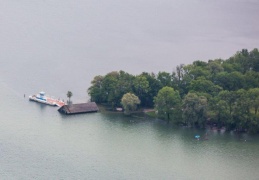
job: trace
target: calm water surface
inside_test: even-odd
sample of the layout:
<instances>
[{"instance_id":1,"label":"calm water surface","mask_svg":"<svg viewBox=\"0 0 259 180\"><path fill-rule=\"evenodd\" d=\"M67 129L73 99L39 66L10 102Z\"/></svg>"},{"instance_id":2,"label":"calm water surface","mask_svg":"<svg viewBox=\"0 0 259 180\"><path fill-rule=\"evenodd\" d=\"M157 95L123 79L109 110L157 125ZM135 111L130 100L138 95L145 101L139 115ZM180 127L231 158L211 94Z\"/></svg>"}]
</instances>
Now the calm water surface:
<instances>
[{"instance_id":1,"label":"calm water surface","mask_svg":"<svg viewBox=\"0 0 259 180\"><path fill-rule=\"evenodd\" d=\"M156 120L132 118L117 114L107 114L103 113L85 114L73 116L64 116L58 113L55 108L28 101L26 98L16 96L11 89L1 82L1 90L2 98L0 126L0 173L1 179L258 179L259 174L258 170L259 162L259 136L237 135L229 133L208 132L209 141L198 141L193 138L197 134L204 135L205 131L172 127Z\"/></svg>"},{"instance_id":2,"label":"calm water surface","mask_svg":"<svg viewBox=\"0 0 259 180\"><path fill-rule=\"evenodd\" d=\"M199 141L194 139L195 134L205 135L206 131L169 126L158 120L127 117L120 114L99 113L70 116L64 116L58 113L56 108L28 101L28 95L43 90L52 95L65 99L67 90L73 91L72 101L77 102L84 102L88 100L86 91L95 75L103 75L114 70L122 70L135 74L143 72L172 71L176 65L192 62L197 59L205 60L222 57L226 58L243 48L251 49L259 46L258 1L249 0L209 1L198 0L176 1L167 0L157 1L144 0L137 2L129 0L91 1L51 1L47 0L41 1L16 1L2 0L0 4L0 90L1 97L0 110L0 179L187 179L259 179L259 136L239 135L231 133L207 132L209 140Z\"/></svg>"}]
</instances>

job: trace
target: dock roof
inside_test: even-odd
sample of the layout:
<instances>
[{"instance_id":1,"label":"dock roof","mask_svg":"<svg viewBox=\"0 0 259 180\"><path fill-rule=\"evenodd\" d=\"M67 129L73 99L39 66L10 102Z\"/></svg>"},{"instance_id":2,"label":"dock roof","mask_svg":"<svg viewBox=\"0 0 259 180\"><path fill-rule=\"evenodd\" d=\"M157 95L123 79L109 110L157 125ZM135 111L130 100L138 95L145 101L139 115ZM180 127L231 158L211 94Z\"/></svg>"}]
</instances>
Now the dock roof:
<instances>
[{"instance_id":1,"label":"dock roof","mask_svg":"<svg viewBox=\"0 0 259 180\"><path fill-rule=\"evenodd\" d=\"M99 109L95 102L89 102L87 103L73 104L69 105L65 105L58 109L59 112L66 114L73 114L86 113L95 112L99 111Z\"/></svg>"}]
</instances>

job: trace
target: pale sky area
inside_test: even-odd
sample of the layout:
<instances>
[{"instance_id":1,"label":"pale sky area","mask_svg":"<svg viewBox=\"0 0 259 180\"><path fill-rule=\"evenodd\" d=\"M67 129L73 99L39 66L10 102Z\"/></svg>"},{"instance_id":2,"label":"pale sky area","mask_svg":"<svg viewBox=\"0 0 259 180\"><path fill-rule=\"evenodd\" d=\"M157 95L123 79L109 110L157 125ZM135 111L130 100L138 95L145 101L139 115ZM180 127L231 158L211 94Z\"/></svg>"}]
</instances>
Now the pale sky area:
<instances>
[{"instance_id":1,"label":"pale sky area","mask_svg":"<svg viewBox=\"0 0 259 180\"><path fill-rule=\"evenodd\" d=\"M63 77L59 73L71 72L70 79L85 78L88 85L95 75L104 74L116 70L123 70L135 74L143 72L156 72L163 71L172 72L177 65L191 63L196 60L205 60L231 57L235 52L244 48L251 50L259 47L259 1L255 0L184 0L97 0L93 1L87 0L0 0L0 60L2 77L9 78L13 72L22 74L30 69L38 69L34 71L30 70L27 74L28 82L33 77L43 77L47 74L57 78Z\"/></svg>"}]
</instances>

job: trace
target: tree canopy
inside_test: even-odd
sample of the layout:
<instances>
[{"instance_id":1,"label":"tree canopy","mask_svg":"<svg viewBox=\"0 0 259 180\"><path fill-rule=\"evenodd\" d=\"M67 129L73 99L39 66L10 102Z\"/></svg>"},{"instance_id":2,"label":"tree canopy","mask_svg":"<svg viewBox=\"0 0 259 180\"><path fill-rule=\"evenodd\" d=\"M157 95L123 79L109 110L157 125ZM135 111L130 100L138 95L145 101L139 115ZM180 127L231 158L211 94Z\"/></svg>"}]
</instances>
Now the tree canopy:
<instances>
[{"instance_id":1,"label":"tree canopy","mask_svg":"<svg viewBox=\"0 0 259 180\"><path fill-rule=\"evenodd\" d=\"M259 107L259 52L256 48L251 51L244 49L235 53L234 55L227 59L219 59L204 61L199 60L195 61L191 64L185 65L184 64L176 65L175 71L171 72L158 72L158 74L144 72L138 75L132 75L123 71L110 72L104 76L99 75L93 78L92 84L88 91L92 101L99 103L104 103L114 108L121 105L121 100L124 95L128 93L133 94L139 98L141 102L140 107L153 107L157 109L159 117L167 120L171 120L177 117L175 122L193 126L203 127L210 124L219 128L223 126L230 130L259 132L259 115L258 111Z\"/></svg>"},{"instance_id":2,"label":"tree canopy","mask_svg":"<svg viewBox=\"0 0 259 180\"><path fill-rule=\"evenodd\" d=\"M155 109L157 110L159 117L162 117L168 120L168 123L171 118L170 116L175 114L174 113L174 112L178 112L180 105L181 99L178 91L176 91L171 87L165 86L158 92L157 96L154 97Z\"/></svg>"},{"instance_id":3,"label":"tree canopy","mask_svg":"<svg viewBox=\"0 0 259 180\"><path fill-rule=\"evenodd\" d=\"M140 101L138 97L131 93L127 93L125 94L124 94L121 100L121 103L124 109L125 114L130 114L131 111L135 111L137 107L138 104L140 104Z\"/></svg>"}]
</instances>

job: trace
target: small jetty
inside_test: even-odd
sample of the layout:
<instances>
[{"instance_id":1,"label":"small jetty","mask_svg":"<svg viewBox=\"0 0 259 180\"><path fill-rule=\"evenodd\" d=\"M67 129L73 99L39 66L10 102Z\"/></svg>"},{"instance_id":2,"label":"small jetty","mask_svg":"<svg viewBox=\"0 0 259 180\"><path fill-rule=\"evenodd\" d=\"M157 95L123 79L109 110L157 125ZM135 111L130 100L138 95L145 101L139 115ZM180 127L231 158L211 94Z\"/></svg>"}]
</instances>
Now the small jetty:
<instances>
[{"instance_id":1,"label":"small jetty","mask_svg":"<svg viewBox=\"0 0 259 180\"><path fill-rule=\"evenodd\" d=\"M75 104L65 105L58 109L59 112L65 114L69 115L74 114L88 113L95 112L99 111L99 109L95 102L87 102L89 103L85 103Z\"/></svg>"},{"instance_id":2,"label":"small jetty","mask_svg":"<svg viewBox=\"0 0 259 180\"><path fill-rule=\"evenodd\" d=\"M66 104L65 103L65 102L59 99L56 99L56 98L45 95L45 92L41 91L43 92L41 92L36 95L30 95L29 98L30 101L33 101L45 104L52 106L56 106L61 107ZM25 95L24 96L25 98Z\"/></svg>"}]
</instances>

